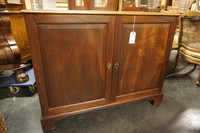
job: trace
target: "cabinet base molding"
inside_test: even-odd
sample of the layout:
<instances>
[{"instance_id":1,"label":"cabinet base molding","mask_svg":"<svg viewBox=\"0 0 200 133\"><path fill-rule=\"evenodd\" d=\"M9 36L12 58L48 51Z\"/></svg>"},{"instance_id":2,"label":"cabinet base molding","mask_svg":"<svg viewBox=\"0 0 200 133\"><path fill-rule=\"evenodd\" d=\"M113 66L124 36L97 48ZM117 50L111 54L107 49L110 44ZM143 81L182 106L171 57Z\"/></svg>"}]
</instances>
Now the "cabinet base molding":
<instances>
[{"instance_id":1,"label":"cabinet base molding","mask_svg":"<svg viewBox=\"0 0 200 133\"><path fill-rule=\"evenodd\" d=\"M84 109L76 111L71 112L63 113L58 112L58 114L46 116L47 117L42 117L41 120L42 127L44 131L46 131L56 129L55 123L62 119L67 117L70 116L78 114L80 114L92 111L103 109L116 106L118 105L122 105L128 103L136 101L146 100L150 102L153 105L160 105L160 102L161 104L163 98L163 94L162 93L155 95L155 94L151 96L135 99L119 102L116 102L100 106Z\"/></svg>"}]
</instances>

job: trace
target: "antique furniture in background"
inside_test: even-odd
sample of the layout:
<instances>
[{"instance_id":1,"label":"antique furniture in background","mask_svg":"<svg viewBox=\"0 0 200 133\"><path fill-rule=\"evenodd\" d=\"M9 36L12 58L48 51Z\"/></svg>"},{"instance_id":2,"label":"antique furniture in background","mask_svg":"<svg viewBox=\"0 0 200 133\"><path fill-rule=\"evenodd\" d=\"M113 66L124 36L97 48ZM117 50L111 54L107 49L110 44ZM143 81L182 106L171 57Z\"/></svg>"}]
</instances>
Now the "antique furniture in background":
<instances>
[{"instance_id":1,"label":"antique furniture in background","mask_svg":"<svg viewBox=\"0 0 200 133\"><path fill-rule=\"evenodd\" d=\"M179 34L179 29L177 24L177 28L176 28L173 42L172 46L172 50L177 50L179 45L178 46Z\"/></svg>"},{"instance_id":2,"label":"antique furniture in background","mask_svg":"<svg viewBox=\"0 0 200 133\"><path fill-rule=\"evenodd\" d=\"M118 6L118 0L70 0L68 1L69 3L69 9L72 10L117 10Z\"/></svg>"},{"instance_id":3,"label":"antique furniture in background","mask_svg":"<svg viewBox=\"0 0 200 133\"><path fill-rule=\"evenodd\" d=\"M1 33L0 36L1 41L0 42L0 55L1 53L0 60L0 70L7 70L15 68L20 66L21 61L21 57L19 49L13 37L12 36L11 28L10 24L10 20L8 15L1 15L0 18L1 21L0 22L1 27L0 32Z\"/></svg>"},{"instance_id":4,"label":"antique furniture in background","mask_svg":"<svg viewBox=\"0 0 200 133\"><path fill-rule=\"evenodd\" d=\"M143 0L146 2L142 7L138 7L138 5L136 8L136 4L135 0L119 0L122 1L120 6L122 6L121 9L123 11L148 11L148 5L147 0Z\"/></svg>"},{"instance_id":5,"label":"antique furniture in background","mask_svg":"<svg viewBox=\"0 0 200 133\"><path fill-rule=\"evenodd\" d=\"M119 5L119 10L120 8L120 6L122 6L121 9L123 11L141 11L156 12L160 12L161 10L161 0L119 0L121 1L120 3L121 5Z\"/></svg>"},{"instance_id":6,"label":"antique furniture in background","mask_svg":"<svg viewBox=\"0 0 200 133\"><path fill-rule=\"evenodd\" d=\"M18 1L18 3L15 2L15 3L12 2L13 0L5 0L6 4L6 9L12 12L6 14L9 15L11 25L12 35L14 38L16 42L18 47L19 47L21 56L21 62L29 61L31 59L30 46L28 40L26 28L24 17L22 13L19 12L23 9L25 9L25 0L16 0L14 1Z\"/></svg>"},{"instance_id":7,"label":"antique furniture in background","mask_svg":"<svg viewBox=\"0 0 200 133\"><path fill-rule=\"evenodd\" d=\"M28 40L27 32L26 28L25 21L23 14L19 13L14 13L16 14L11 14L9 15L11 24L12 34L17 44L17 45L19 48L21 56L21 62L25 62L31 60L30 46Z\"/></svg>"},{"instance_id":8,"label":"antique furniture in background","mask_svg":"<svg viewBox=\"0 0 200 133\"><path fill-rule=\"evenodd\" d=\"M28 76L21 70L20 69L25 66L20 66L21 62L21 57L19 49L12 35L11 28L10 19L8 15L2 15L1 13L0 17L1 21L0 22L1 27L0 32L1 33L0 36L1 40L0 43L0 71L10 70L14 70L16 74L16 81L20 82L24 82L28 80Z\"/></svg>"},{"instance_id":9,"label":"antique furniture in background","mask_svg":"<svg viewBox=\"0 0 200 133\"><path fill-rule=\"evenodd\" d=\"M176 56L174 69L176 68L178 61L179 56L180 56L187 61L195 64L200 65L200 11L191 11L191 10L182 14L179 19L179 25L180 23L179 32L179 43L178 52ZM197 85L200 86L200 72L196 82ZM196 68L196 65L195 66Z\"/></svg>"},{"instance_id":10,"label":"antique furniture in background","mask_svg":"<svg viewBox=\"0 0 200 133\"><path fill-rule=\"evenodd\" d=\"M25 0L15 0L15 2L12 1L14 0L3 0L5 1L7 10L16 10L14 11L18 10L17 11L24 9L25 9Z\"/></svg>"},{"instance_id":11,"label":"antique furniture in background","mask_svg":"<svg viewBox=\"0 0 200 133\"><path fill-rule=\"evenodd\" d=\"M6 5L4 0L0 0L0 11L3 10L5 10L6 6Z\"/></svg>"},{"instance_id":12,"label":"antique furniture in background","mask_svg":"<svg viewBox=\"0 0 200 133\"><path fill-rule=\"evenodd\" d=\"M36 2L41 6L38 6L42 8L40 9L49 10L56 9L56 3L63 2L68 3L68 6L70 10L117 10L118 4L118 0L39 0L42 2ZM69 9L65 6L64 10L68 10Z\"/></svg>"},{"instance_id":13,"label":"antique furniture in background","mask_svg":"<svg viewBox=\"0 0 200 133\"><path fill-rule=\"evenodd\" d=\"M19 82L26 82L28 79L28 75L23 72L21 68L27 67L23 65L20 64L31 59L30 54L30 48L28 43L28 39L26 30L24 17L20 14L19 9L21 8L15 8L10 11L10 7L9 5L7 9L7 2L2 1L1 5L5 5L1 9L0 14L1 22L0 20L1 25L0 34L1 32L0 39L1 37L0 48L0 55L1 53L0 62L0 71L10 70L14 70L16 74L16 80ZM14 6L17 7L16 3L14 3ZM20 5L19 7L21 7L21 3ZM10 5L12 5L11 2Z\"/></svg>"},{"instance_id":14,"label":"antique furniture in background","mask_svg":"<svg viewBox=\"0 0 200 133\"><path fill-rule=\"evenodd\" d=\"M24 11L25 17L32 52L33 64L35 72L42 112L42 117L41 122L44 130L54 129L56 121L68 116L95 110L127 103L140 100L152 100L156 104L160 104L163 96L162 89L167 64L172 44L174 32L176 27L177 15L173 14L159 13L122 12L114 11L69 11L65 12L59 11ZM129 44L129 37L130 33L133 29L133 20L135 14L136 20L135 31L137 35L135 44Z\"/></svg>"}]
</instances>

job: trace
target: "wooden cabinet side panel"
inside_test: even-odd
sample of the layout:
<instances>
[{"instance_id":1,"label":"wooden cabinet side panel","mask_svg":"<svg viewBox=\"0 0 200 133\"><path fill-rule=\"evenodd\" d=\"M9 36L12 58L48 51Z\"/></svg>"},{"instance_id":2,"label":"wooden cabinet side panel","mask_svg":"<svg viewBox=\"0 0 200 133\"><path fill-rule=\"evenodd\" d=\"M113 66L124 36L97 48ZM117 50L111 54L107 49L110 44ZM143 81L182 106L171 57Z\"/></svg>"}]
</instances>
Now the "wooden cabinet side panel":
<instances>
[{"instance_id":1,"label":"wooden cabinet side panel","mask_svg":"<svg viewBox=\"0 0 200 133\"><path fill-rule=\"evenodd\" d=\"M169 34L167 42L167 46L165 52L165 56L163 60L163 64L162 66L161 73L160 78L159 76L160 82L158 84L159 92L163 91L162 90L162 86L163 88L164 81L168 66L169 62L170 52L171 54L172 46L173 42L176 28L177 24L178 17L171 17L172 20L171 21L170 25Z\"/></svg>"},{"instance_id":2,"label":"wooden cabinet side panel","mask_svg":"<svg viewBox=\"0 0 200 133\"><path fill-rule=\"evenodd\" d=\"M35 23L34 16L29 14L30 15L25 15L25 19L28 35L30 45L31 49L31 53L34 70L35 74L38 91L40 103L42 111L42 115L45 116L47 114L48 114L49 105L48 100L46 86L44 81L45 81L44 71L43 67L41 54L38 34L37 28L37 24Z\"/></svg>"}]
</instances>

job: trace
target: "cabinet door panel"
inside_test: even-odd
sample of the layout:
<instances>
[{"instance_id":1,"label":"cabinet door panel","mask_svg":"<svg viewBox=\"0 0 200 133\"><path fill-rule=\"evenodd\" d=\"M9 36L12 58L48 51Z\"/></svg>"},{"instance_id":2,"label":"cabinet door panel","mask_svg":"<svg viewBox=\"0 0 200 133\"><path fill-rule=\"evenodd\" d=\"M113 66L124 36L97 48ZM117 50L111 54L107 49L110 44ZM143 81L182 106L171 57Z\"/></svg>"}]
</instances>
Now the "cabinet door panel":
<instances>
[{"instance_id":1,"label":"cabinet door panel","mask_svg":"<svg viewBox=\"0 0 200 133\"><path fill-rule=\"evenodd\" d=\"M110 94L111 88L110 83L108 84L106 80L107 78L109 83L109 79L111 79L111 74L106 68L106 61L111 60L111 56L106 54L108 51L112 50L110 46L111 45L109 37L110 33L108 29L111 25L109 23L109 17L99 16L84 16L88 19L82 19L82 16L70 16L64 21L66 19L60 19L64 16L57 15L53 16L44 15L43 18L35 17L37 24L37 32L38 30L41 58L43 63L44 75L45 80L42 80L45 84L46 93L48 101L48 108L51 108L50 113L57 113L57 109L62 106L63 112L68 112L91 107L105 104L110 102ZM96 22L96 19L101 19L103 22ZM86 21L91 21L88 25ZM48 23L45 22L48 18Z\"/></svg>"},{"instance_id":2,"label":"cabinet door panel","mask_svg":"<svg viewBox=\"0 0 200 133\"><path fill-rule=\"evenodd\" d=\"M45 64L44 63L47 86L49 94L50 104L51 107L73 104L91 100L99 99L104 98L104 88L105 68L104 70L105 63L105 59L104 52L106 40L106 32L107 26L104 24L83 25L77 24L70 24L66 25L39 25L39 34L42 39L40 41L43 56Z\"/></svg>"},{"instance_id":3,"label":"cabinet door panel","mask_svg":"<svg viewBox=\"0 0 200 133\"><path fill-rule=\"evenodd\" d=\"M130 33L133 29L133 17L118 17L116 21L118 29L116 32L116 43L117 45L115 49L116 54L115 55L115 62L119 62L120 66L120 69L113 73L118 73L118 82L116 86L116 93L117 99L123 97L130 97L131 94L136 97L134 93L141 93L143 92L147 94L151 92L151 90L155 92L155 88L158 94L159 83L161 79L161 75L164 63L166 49L169 37L170 27L171 23L165 22L159 23L158 20L149 19L150 22L148 22L148 17L144 17L142 22L142 16L137 17L135 28L136 36L136 40L135 44L129 44L129 37ZM163 21L162 19L161 17L161 21Z\"/></svg>"}]
</instances>

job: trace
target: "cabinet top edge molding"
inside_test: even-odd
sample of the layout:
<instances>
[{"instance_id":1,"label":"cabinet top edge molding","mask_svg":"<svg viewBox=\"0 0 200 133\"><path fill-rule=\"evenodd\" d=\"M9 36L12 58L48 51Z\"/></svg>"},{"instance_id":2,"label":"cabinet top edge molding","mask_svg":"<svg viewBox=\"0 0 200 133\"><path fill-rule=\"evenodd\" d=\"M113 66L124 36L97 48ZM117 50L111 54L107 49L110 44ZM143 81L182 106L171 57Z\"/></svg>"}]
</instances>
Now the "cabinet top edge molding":
<instances>
[{"instance_id":1,"label":"cabinet top edge molding","mask_svg":"<svg viewBox=\"0 0 200 133\"><path fill-rule=\"evenodd\" d=\"M38 14L36 13L41 14L41 13L44 14L79 14L92 15L92 14L96 15L100 14L98 15L148 15L163 16L161 15L170 16L179 16L179 14L164 12L165 11L161 12L143 12L127 11L104 11L88 10L61 10L63 11L59 10L23 10L20 12L27 14L33 13L34 14Z\"/></svg>"}]
</instances>

